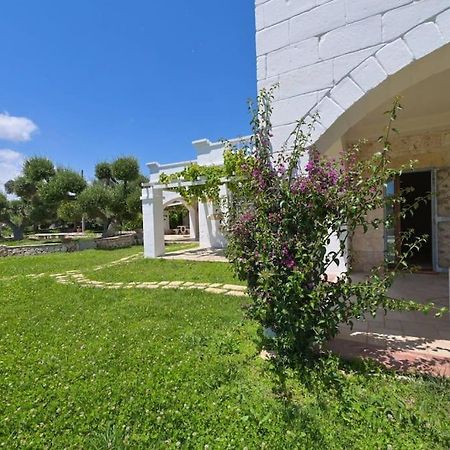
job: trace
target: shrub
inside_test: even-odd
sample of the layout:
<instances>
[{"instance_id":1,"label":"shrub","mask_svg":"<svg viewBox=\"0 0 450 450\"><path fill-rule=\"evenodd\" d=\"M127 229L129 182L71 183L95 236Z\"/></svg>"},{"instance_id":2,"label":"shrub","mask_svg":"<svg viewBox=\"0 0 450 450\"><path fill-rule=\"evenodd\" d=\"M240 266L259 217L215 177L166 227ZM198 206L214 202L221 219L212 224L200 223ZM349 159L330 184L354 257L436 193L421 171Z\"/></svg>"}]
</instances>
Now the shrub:
<instances>
[{"instance_id":1,"label":"shrub","mask_svg":"<svg viewBox=\"0 0 450 450\"><path fill-rule=\"evenodd\" d=\"M386 295L397 269L405 267L408 254L424 240L423 236L414 240L403 255L398 255L396 268L390 268L386 265L374 269L365 281L357 283L352 280L348 270L340 267L341 273L336 280L330 280L327 274L334 264L338 265L346 256L348 242L359 227L365 232L383 225L383 219L368 219L368 214L385 206L384 185L402 170L391 169L389 136L400 105L397 98L390 113L385 137L380 140L381 150L365 162L358 158L358 145L342 153L337 160L328 159L309 146L314 122L299 121L290 138L294 144L275 158L271 144L271 111L272 91L263 90L259 96L252 123L254 134L245 157L241 159L230 187L232 192L226 224L229 243L227 252L239 278L247 281L251 304L248 311L269 333L279 361L286 363L292 362L295 358L309 353L337 334L339 325L343 323L351 324L355 318L360 318L368 313L375 314L379 308L389 309L400 306ZM339 244L333 251L326 248L334 237ZM410 302L402 305L411 308L421 308ZM401 202L401 197L395 197L390 201Z\"/></svg>"}]
</instances>

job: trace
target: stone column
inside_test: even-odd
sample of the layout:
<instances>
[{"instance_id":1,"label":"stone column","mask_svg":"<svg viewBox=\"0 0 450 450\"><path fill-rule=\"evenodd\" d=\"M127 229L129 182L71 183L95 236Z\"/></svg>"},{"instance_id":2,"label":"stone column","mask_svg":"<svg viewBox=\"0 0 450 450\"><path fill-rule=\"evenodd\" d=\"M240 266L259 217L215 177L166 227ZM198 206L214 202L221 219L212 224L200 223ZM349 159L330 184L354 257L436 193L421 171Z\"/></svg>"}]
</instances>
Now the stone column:
<instances>
[{"instance_id":1,"label":"stone column","mask_svg":"<svg viewBox=\"0 0 450 450\"><path fill-rule=\"evenodd\" d=\"M163 255L165 251L164 240L164 229L163 206L163 193L162 189L157 189L153 187L144 187L142 190L142 195L141 199L142 203L143 219L144 258L154 258Z\"/></svg>"},{"instance_id":2,"label":"stone column","mask_svg":"<svg viewBox=\"0 0 450 450\"><path fill-rule=\"evenodd\" d=\"M226 247L226 240L222 232L221 221L223 214L221 209L221 205L216 205L210 202L199 203L199 236L200 246L206 248L222 248ZM226 197L227 193L226 185L222 185L219 192L220 198Z\"/></svg>"}]
</instances>

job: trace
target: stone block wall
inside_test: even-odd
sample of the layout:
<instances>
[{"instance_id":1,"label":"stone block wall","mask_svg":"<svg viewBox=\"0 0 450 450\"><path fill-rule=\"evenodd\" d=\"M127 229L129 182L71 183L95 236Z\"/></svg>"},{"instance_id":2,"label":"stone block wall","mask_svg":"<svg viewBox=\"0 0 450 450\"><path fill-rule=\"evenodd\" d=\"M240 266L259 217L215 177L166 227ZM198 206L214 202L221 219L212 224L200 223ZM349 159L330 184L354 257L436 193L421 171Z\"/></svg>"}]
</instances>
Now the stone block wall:
<instances>
[{"instance_id":1,"label":"stone block wall","mask_svg":"<svg viewBox=\"0 0 450 450\"><path fill-rule=\"evenodd\" d=\"M450 167L448 167L437 171L437 211L439 220L445 219L449 219L438 223L438 262L440 267L446 268L450 268ZM450 145L447 151L450 152Z\"/></svg>"},{"instance_id":2,"label":"stone block wall","mask_svg":"<svg viewBox=\"0 0 450 450\"><path fill-rule=\"evenodd\" d=\"M130 247L136 244L136 237L135 233L130 233L111 237L99 239L96 240L96 247L100 249L114 249L121 248Z\"/></svg>"},{"instance_id":3,"label":"stone block wall","mask_svg":"<svg viewBox=\"0 0 450 450\"><path fill-rule=\"evenodd\" d=\"M313 138L318 139L347 109L390 76L406 66L450 42L450 0L256 0L256 39L258 88L267 87L277 83L281 84L276 94L273 114L274 136L273 143L276 151L291 132L296 120L305 115L318 111L320 115L320 122L317 126Z\"/></svg>"},{"instance_id":4,"label":"stone block wall","mask_svg":"<svg viewBox=\"0 0 450 450\"><path fill-rule=\"evenodd\" d=\"M53 243L49 244L45 244L18 246L10 246L0 245L0 257L13 256L30 256L43 254L48 253L53 253L73 251L74 250L73 246L69 246L64 243Z\"/></svg>"}]
</instances>

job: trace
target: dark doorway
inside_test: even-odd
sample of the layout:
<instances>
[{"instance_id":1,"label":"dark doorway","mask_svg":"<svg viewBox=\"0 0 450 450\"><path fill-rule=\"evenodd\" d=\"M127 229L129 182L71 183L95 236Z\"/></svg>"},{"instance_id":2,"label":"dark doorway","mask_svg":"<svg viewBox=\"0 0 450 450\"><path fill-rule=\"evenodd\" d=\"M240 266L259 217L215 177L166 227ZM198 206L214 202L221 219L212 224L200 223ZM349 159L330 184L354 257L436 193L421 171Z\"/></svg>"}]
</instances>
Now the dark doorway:
<instances>
[{"instance_id":1,"label":"dark doorway","mask_svg":"<svg viewBox=\"0 0 450 450\"><path fill-rule=\"evenodd\" d=\"M409 230L413 230L412 239L419 236L427 235L428 239L410 258L409 263L419 267L423 270L433 270L432 233L432 209L430 196L432 188L432 179L430 170L421 172L414 172L402 174L399 178L398 185L406 202L403 208L407 209L417 202L419 207L412 214L408 213L399 219L398 233L405 232ZM406 250L407 243L403 243L402 253Z\"/></svg>"}]
</instances>

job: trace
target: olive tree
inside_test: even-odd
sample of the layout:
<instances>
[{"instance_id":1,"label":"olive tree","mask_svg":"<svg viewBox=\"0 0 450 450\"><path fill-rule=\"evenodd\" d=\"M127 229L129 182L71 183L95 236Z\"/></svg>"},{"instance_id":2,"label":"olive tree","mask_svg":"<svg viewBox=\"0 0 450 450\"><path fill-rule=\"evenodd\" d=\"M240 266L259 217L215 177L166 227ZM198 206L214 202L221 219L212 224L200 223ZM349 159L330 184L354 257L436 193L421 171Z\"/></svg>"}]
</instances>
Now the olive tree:
<instances>
[{"instance_id":1,"label":"olive tree","mask_svg":"<svg viewBox=\"0 0 450 450\"><path fill-rule=\"evenodd\" d=\"M0 220L11 228L15 240L23 240L25 228L32 226L35 230L41 225L52 223L58 219L57 211L60 205L75 198L86 186L84 179L74 171L63 168L56 168L50 159L39 157L33 157L25 160L21 175L9 181L5 184L6 193L14 197L11 201L3 194L0 207Z\"/></svg>"},{"instance_id":2,"label":"olive tree","mask_svg":"<svg viewBox=\"0 0 450 450\"><path fill-rule=\"evenodd\" d=\"M103 232L103 236L111 235L116 227L127 222L135 223L139 221L141 212L140 197L141 183L146 179L139 173L139 163L134 157L121 157L111 163L105 162L98 163L95 168L95 173L96 179L88 188L81 193L78 199L78 203L81 211L87 215L90 219L97 220L102 224Z\"/></svg>"}]
</instances>

